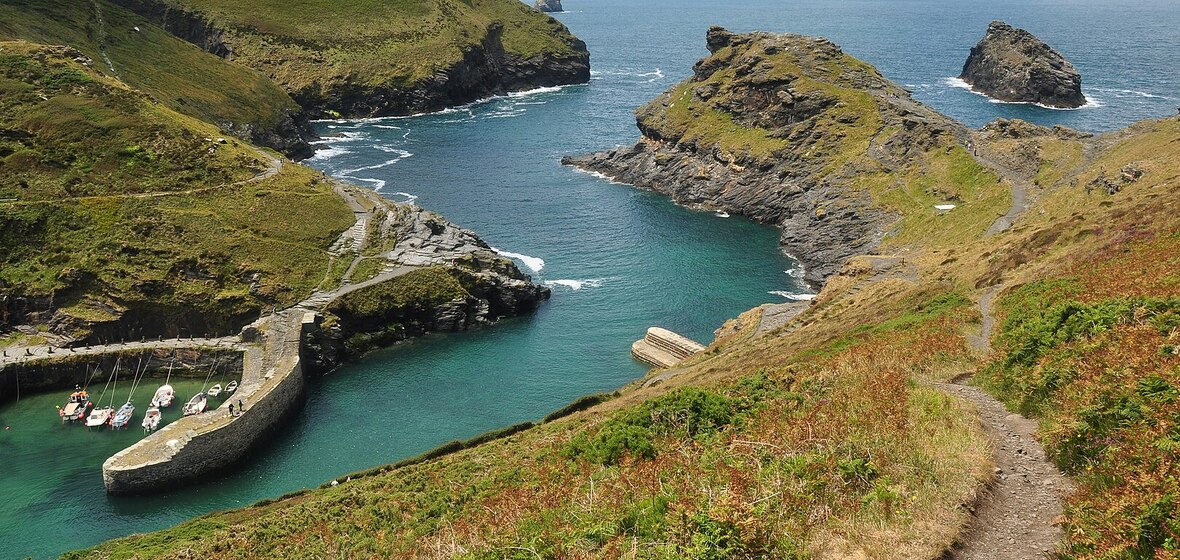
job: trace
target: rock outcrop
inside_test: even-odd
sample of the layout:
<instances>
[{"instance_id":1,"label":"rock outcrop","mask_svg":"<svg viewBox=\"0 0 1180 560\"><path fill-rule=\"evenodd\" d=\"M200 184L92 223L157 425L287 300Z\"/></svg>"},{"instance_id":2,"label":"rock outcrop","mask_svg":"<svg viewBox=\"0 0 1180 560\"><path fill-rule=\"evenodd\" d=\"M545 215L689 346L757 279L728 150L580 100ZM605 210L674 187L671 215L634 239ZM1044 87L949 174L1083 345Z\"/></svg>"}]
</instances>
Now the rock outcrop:
<instances>
[{"instance_id":1,"label":"rock outcrop","mask_svg":"<svg viewBox=\"0 0 1180 560\"><path fill-rule=\"evenodd\" d=\"M543 12L552 13L563 12L564 10L561 3L561 0L536 0L535 5L534 5L536 9Z\"/></svg>"},{"instance_id":2,"label":"rock outcrop","mask_svg":"<svg viewBox=\"0 0 1180 560\"><path fill-rule=\"evenodd\" d=\"M1029 32L1011 26L1001 21L992 21L983 39L972 49L964 65L960 78L978 92L1000 101L1030 103L1059 108L1078 108L1088 103L1081 89L1081 76L1069 61Z\"/></svg>"},{"instance_id":3,"label":"rock outcrop","mask_svg":"<svg viewBox=\"0 0 1180 560\"><path fill-rule=\"evenodd\" d=\"M869 65L847 55L827 39L760 33L737 35L715 26L707 32L707 45L712 54L695 65L693 76L637 111L637 123L643 137L637 144L604 152L563 159L563 163L602 173L618 180L667 194L680 204L707 209L720 209L780 227L783 248L805 262L807 280L815 286L836 271L846 257L875 249L898 216L874 202L872 194L858 185L862 177L899 175L929 154L946 153L965 142L966 128L919 103Z\"/></svg>"},{"instance_id":4,"label":"rock outcrop","mask_svg":"<svg viewBox=\"0 0 1180 560\"><path fill-rule=\"evenodd\" d=\"M589 54L585 44L561 23L522 6L523 14L516 14L499 5L501 12L483 13L480 6L455 7L446 2L422 8L436 19L395 21L379 34L359 40L270 32L234 20L237 15L215 14L161 0L114 0L121 5L149 19L175 35L217 55L262 72L279 84L311 116L367 117L404 115L435 111L514 91L589 82ZM413 53L413 60L390 60L401 48ZM429 42L454 34L461 38L431 47ZM260 22L267 17L262 13L245 19ZM418 60L425 51L438 60ZM505 22L495 18L504 12L512 15ZM529 42L522 43L521 36L530 36ZM521 27L526 20L531 27Z\"/></svg>"}]
</instances>

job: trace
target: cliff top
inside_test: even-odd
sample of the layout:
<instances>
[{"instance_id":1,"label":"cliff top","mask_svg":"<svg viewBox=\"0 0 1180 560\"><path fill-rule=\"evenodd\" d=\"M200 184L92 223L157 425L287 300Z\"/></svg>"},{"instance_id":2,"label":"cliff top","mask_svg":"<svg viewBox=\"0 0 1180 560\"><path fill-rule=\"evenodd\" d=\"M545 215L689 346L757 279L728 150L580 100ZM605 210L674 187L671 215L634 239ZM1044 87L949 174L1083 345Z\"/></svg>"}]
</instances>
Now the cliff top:
<instances>
[{"instance_id":1,"label":"cliff top","mask_svg":"<svg viewBox=\"0 0 1180 560\"><path fill-rule=\"evenodd\" d=\"M98 62L71 48L0 41L0 168L0 239L5 249L0 256L0 290L11 313L19 300L44 298L63 313L52 320L63 334L91 323L114 320L132 308L164 309L218 333L236 329L235 324L265 306L288 304L303 298L323 279L328 262L327 247L352 221L352 212L318 173L297 165L283 165L279 158L220 133L217 127L178 113L96 70Z\"/></svg>"},{"instance_id":2,"label":"cliff top","mask_svg":"<svg viewBox=\"0 0 1180 560\"><path fill-rule=\"evenodd\" d=\"M68 45L77 49L93 61L91 70L118 78L176 111L210 123L215 123L245 138L296 154L302 149L291 117L300 108L281 88L259 72L226 61L173 36L139 16L106 0L95 3L60 0L47 0L39 2L0 2L0 40L24 40L43 44ZM95 25L96 8L101 12L103 25ZM104 61L103 54L110 60L110 66Z\"/></svg>"}]
</instances>

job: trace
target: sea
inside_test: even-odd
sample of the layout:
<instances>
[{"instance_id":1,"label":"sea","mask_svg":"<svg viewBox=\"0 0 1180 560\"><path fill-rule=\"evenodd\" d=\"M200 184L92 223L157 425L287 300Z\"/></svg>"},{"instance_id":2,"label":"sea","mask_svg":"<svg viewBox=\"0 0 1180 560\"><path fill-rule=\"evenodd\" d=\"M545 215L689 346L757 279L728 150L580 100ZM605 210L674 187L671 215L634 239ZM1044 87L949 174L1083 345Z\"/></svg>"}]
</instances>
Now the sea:
<instances>
[{"instance_id":1,"label":"sea","mask_svg":"<svg viewBox=\"0 0 1180 560\"><path fill-rule=\"evenodd\" d=\"M311 383L305 407L274 441L234 473L151 497L119 498L104 494L100 472L101 461L139 436L133 433L93 433L60 424L53 409L67 394L29 395L0 409L0 558L45 558L119 536L162 528L216 510L239 507L325 482L349 472L409 457L448 441L540 417L582 395L614 390L643 376L646 369L631 359L628 347L651 326L662 326L707 343L721 323L752 307L808 295L798 263L780 250L775 229L736 217L679 207L660 196L559 165L560 157L631 144L638 139L633 110L690 75L693 62L705 55L705 31L714 23L736 31L789 32L827 37L913 92L914 97L973 127L1003 117L1097 132L1120 128L1138 120L1175 115L1180 101L1180 8L1174 0L723 0L563 0L567 12L554 15L589 45L593 66L591 83L516 93L433 114L404 118L323 121L316 124L324 139L307 164L395 199L428 208L475 232L554 293L535 313L472 332L433 335L380 351ZM965 89L956 77L968 53L994 18L1029 30L1068 57L1082 74L1088 106L1069 111L995 102Z\"/></svg>"}]
</instances>

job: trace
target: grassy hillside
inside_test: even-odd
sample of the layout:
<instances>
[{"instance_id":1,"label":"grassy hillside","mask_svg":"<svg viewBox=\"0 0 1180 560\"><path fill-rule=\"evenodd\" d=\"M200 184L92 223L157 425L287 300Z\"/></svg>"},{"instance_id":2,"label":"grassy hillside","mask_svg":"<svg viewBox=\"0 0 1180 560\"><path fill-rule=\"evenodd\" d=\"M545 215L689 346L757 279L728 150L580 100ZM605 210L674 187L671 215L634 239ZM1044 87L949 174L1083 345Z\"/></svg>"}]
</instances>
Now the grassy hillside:
<instances>
[{"instance_id":1,"label":"grassy hillside","mask_svg":"<svg viewBox=\"0 0 1180 560\"><path fill-rule=\"evenodd\" d=\"M277 148L299 151L298 129L291 119L300 109L281 88L257 71L227 62L167 33L144 18L108 1L82 2L63 0L11 0L0 4L0 40L22 40L45 44L70 45L92 60L92 69L110 76L116 76L129 85L152 96L155 100L176 111L206 122L213 123L242 137ZM103 57L104 52L110 62L109 67Z\"/></svg>"},{"instance_id":2,"label":"grassy hillside","mask_svg":"<svg viewBox=\"0 0 1180 560\"><path fill-rule=\"evenodd\" d=\"M563 25L515 0L368 0L343 3L325 0L237 2L230 0L119 0L122 4L159 19L176 18L176 12L209 23L222 33L217 37L235 62L260 70L287 89L305 107L359 115L439 108L440 96L455 101L474 98L514 84L539 86L559 83L543 77L543 73L563 74L567 62L587 60L584 47ZM501 68L487 69L483 60L502 56ZM468 56L468 64L440 82ZM575 81L570 74L563 83Z\"/></svg>"},{"instance_id":3,"label":"grassy hillside","mask_svg":"<svg viewBox=\"0 0 1180 560\"><path fill-rule=\"evenodd\" d=\"M759 307L726 324L707 350L671 370L659 371L589 408L480 445L451 443L419 459L338 477L338 484L204 517L166 530L111 541L68 558L222 557L695 558L939 558L953 544L970 516L966 508L993 479L992 450L971 407L934 385L968 374L1014 409L1040 418L1040 435L1049 456L1079 484L1064 508L1065 539L1057 553L1064 558L1174 558L1180 543L1177 473L1180 468L1180 233L1180 162L1173 149L1180 141L1180 119L1156 120L1098 137L1007 121L970 134L979 157L946 138L917 150L901 143L884 151L851 124L862 120L887 136L893 134L879 100L844 123L835 112L800 128L851 126L812 137L780 135L756 121L769 113L727 110L723 120L697 97L682 121L674 110L651 113L653 137L747 150L776 142L762 157L788 159L821 141L846 167L847 186L866 188L876 204L890 204L900 217L879 254L854 256L829 278L814 303L791 321L776 321L778 306ZM1008 228L990 228L1008 208L1010 189L1026 194L1031 206ZM718 78L707 98L733 93L725 64L701 72ZM997 293L993 340L978 340L990 318L980 302ZM843 59L835 81L868 71L862 63ZM856 108L858 94L831 89L837 107ZM933 213L931 202L950 198L961 205L949 214ZM871 166L866 154L899 156L890 167Z\"/></svg>"},{"instance_id":4,"label":"grassy hillside","mask_svg":"<svg viewBox=\"0 0 1180 560\"><path fill-rule=\"evenodd\" d=\"M59 312L58 328L82 336L97 324L122 322L151 327L146 332L225 332L264 306L288 304L303 298L322 280L328 262L327 247L352 221L352 214L319 173L289 164L270 176L279 159L235 140L221 141L216 127L179 114L79 61L77 51L22 42L4 42L0 44L0 225L0 288L7 301L48 299ZM169 325L160 325L160 311L167 311ZM129 335L126 324L117 331Z\"/></svg>"}]
</instances>

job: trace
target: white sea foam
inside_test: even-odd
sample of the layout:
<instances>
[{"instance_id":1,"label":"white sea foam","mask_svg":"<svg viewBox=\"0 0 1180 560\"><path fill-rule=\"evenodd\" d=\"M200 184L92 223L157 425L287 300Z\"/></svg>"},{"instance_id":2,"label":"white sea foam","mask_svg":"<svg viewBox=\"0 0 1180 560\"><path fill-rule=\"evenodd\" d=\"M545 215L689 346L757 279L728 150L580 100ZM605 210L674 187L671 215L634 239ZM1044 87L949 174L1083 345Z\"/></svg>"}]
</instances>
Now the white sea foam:
<instances>
[{"instance_id":1,"label":"white sea foam","mask_svg":"<svg viewBox=\"0 0 1180 560\"><path fill-rule=\"evenodd\" d=\"M334 158L346 154L351 153L351 151L347 149L339 147L328 147L330 148L316 150L316 152L306 161L322 161Z\"/></svg>"},{"instance_id":2,"label":"white sea foam","mask_svg":"<svg viewBox=\"0 0 1180 560\"><path fill-rule=\"evenodd\" d=\"M665 77L661 69L658 67L651 71L641 71L630 69L606 70L591 70L591 75L592 79L602 79L603 76L613 76L643 78L650 78L644 83L651 83L656 81Z\"/></svg>"},{"instance_id":3,"label":"white sea foam","mask_svg":"<svg viewBox=\"0 0 1180 560\"><path fill-rule=\"evenodd\" d=\"M1112 95L1119 98L1126 97L1137 97L1151 99L1172 100L1172 97L1165 96L1136 90L1124 89L1102 88L1093 88L1094 90Z\"/></svg>"},{"instance_id":4,"label":"white sea foam","mask_svg":"<svg viewBox=\"0 0 1180 560\"><path fill-rule=\"evenodd\" d=\"M537 94L558 92L562 90L564 86L551 86L549 87L541 87L529 90L508 93L506 97L513 98L519 98Z\"/></svg>"},{"instance_id":5,"label":"white sea foam","mask_svg":"<svg viewBox=\"0 0 1180 560\"><path fill-rule=\"evenodd\" d=\"M1006 101L993 98L981 92L974 90L970 85L960 78L956 77L944 78L944 83L951 87L967 90L972 93L986 98L989 102L997 104L1030 105L1046 109L1053 110L1070 111L1091 108L1103 107L1103 103L1099 99L1092 95L1085 95L1087 103L1078 108L1071 108L1055 107L1038 103Z\"/></svg>"},{"instance_id":6,"label":"white sea foam","mask_svg":"<svg viewBox=\"0 0 1180 560\"><path fill-rule=\"evenodd\" d=\"M603 285L605 279L587 279L583 280L563 279L546 281L545 280L544 285L552 287L560 286L568 288L575 291L585 288L595 288Z\"/></svg>"},{"instance_id":7,"label":"white sea foam","mask_svg":"<svg viewBox=\"0 0 1180 560\"><path fill-rule=\"evenodd\" d=\"M373 127L383 129L400 130L402 127L391 125L374 124Z\"/></svg>"},{"instance_id":8,"label":"white sea foam","mask_svg":"<svg viewBox=\"0 0 1180 560\"><path fill-rule=\"evenodd\" d=\"M783 272L793 278L803 278L805 274L805 269L801 266L799 266L785 271Z\"/></svg>"},{"instance_id":9,"label":"white sea foam","mask_svg":"<svg viewBox=\"0 0 1180 560\"><path fill-rule=\"evenodd\" d=\"M769 294L778 296L795 301L807 301L814 300L817 294L803 294L786 291L770 291Z\"/></svg>"},{"instance_id":10,"label":"white sea foam","mask_svg":"<svg viewBox=\"0 0 1180 560\"><path fill-rule=\"evenodd\" d=\"M539 273L543 268L545 264L544 260L540 258L512 252L504 251L494 247L490 247L493 251L502 256L518 260L534 273Z\"/></svg>"},{"instance_id":11,"label":"white sea foam","mask_svg":"<svg viewBox=\"0 0 1180 560\"><path fill-rule=\"evenodd\" d=\"M407 204L413 205L419 197L418 195L414 195L406 192L398 191L399 192L390 193L391 195L404 197L406 200L397 201Z\"/></svg>"},{"instance_id":12,"label":"white sea foam","mask_svg":"<svg viewBox=\"0 0 1180 560\"><path fill-rule=\"evenodd\" d=\"M412 156L413 154L407 151L395 148L377 147L389 153L395 153L399 156L380 163L341 171L340 174L344 176L352 175L358 172L363 171L384 168L395 164L404 159Z\"/></svg>"},{"instance_id":13,"label":"white sea foam","mask_svg":"<svg viewBox=\"0 0 1180 560\"><path fill-rule=\"evenodd\" d=\"M379 190L386 185L386 181L381 179L372 178L358 177L342 174L338 174L337 177L338 177L355 181L365 182L373 185L373 190Z\"/></svg>"},{"instance_id":14,"label":"white sea foam","mask_svg":"<svg viewBox=\"0 0 1180 560\"><path fill-rule=\"evenodd\" d=\"M629 185L631 184L618 181L611 177L600 172L582 169L580 168L574 167L575 171L593 176L594 177L604 180L612 184L623 185Z\"/></svg>"}]
</instances>

